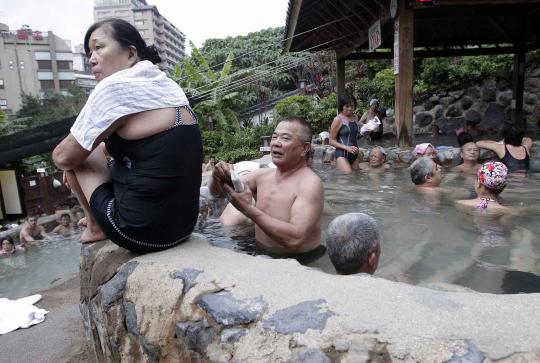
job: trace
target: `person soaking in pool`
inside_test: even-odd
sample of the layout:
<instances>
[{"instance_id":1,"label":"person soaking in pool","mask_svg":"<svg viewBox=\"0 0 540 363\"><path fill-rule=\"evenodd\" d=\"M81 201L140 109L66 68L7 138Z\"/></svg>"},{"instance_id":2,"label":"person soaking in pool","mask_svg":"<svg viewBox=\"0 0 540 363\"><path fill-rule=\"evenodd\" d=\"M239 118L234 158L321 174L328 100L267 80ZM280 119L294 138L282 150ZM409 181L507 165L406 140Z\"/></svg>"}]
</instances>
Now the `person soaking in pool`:
<instances>
[{"instance_id":1,"label":"person soaking in pool","mask_svg":"<svg viewBox=\"0 0 540 363\"><path fill-rule=\"evenodd\" d=\"M508 168L501 162L491 161L483 164L477 171L477 178L475 188L478 198L467 200L459 200L455 203L457 208L461 211L479 213L483 215L497 217L507 215L519 215L518 209L501 205L498 200L499 195L506 186L507 182Z\"/></svg>"},{"instance_id":2,"label":"person soaking in pool","mask_svg":"<svg viewBox=\"0 0 540 363\"><path fill-rule=\"evenodd\" d=\"M23 251L27 250L24 247L20 246L16 246L12 238L12 237L7 236L2 239L1 247L0 252L0 256L8 256L13 254L18 251Z\"/></svg>"},{"instance_id":3,"label":"person soaking in pool","mask_svg":"<svg viewBox=\"0 0 540 363\"><path fill-rule=\"evenodd\" d=\"M202 159L202 145L199 127L183 90L155 65L162 62L155 47L148 47L135 27L123 20L111 18L94 24L86 32L84 44L90 65L98 83L65 139L54 149L53 158L57 166L64 171L64 179L76 194L87 218L87 227L81 236L82 243L109 239L120 246L135 252L142 253L162 250L177 245L189 237L197 221ZM105 152L113 158L108 166Z\"/></svg>"},{"instance_id":4,"label":"person soaking in pool","mask_svg":"<svg viewBox=\"0 0 540 363\"><path fill-rule=\"evenodd\" d=\"M360 168L364 170L374 170L380 171L389 169L390 165L385 162L387 154L384 148L380 146L375 146L369 151L368 156L368 163L360 163Z\"/></svg>"},{"instance_id":5,"label":"person soaking in pool","mask_svg":"<svg viewBox=\"0 0 540 363\"><path fill-rule=\"evenodd\" d=\"M476 142L477 146L481 148L490 150L496 153L502 163L503 162L507 167L509 172L527 172L530 167L530 150L532 146L532 141L529 137L524 137L524 132L520 127L512 123L506 122L501 130L502 142L486 140Z\"/></svg>"},{"instance_id":6,"label":"person soaking in pool","mask_svg":"<svg viewBox=\"0 0 540 363\"><path fill-rule=\"evenodd\" d=\"M64 236L70 236L73 232L73 226L71 222L71 218L69 213L65 213L61 215L60 220L60 224L53 229L52 233L56 233L61 235Z\"/></svg>"},{"instance_id":7,"label":"person soaking in pool","mask_svg":"<svg viewBox=\"0 0 540 363\"><path fill-rule=\"evenodd\" d=\"M320 244L324 190L321 178L307 166L307 160L311 145L311 131L306 121L298 117L290 117L280 121L273 133L270 145L272 161L277 167L258 169L242 177L244 192L237 192L232 186L230 172L233 168L228 164L221 162L216 165L209 186L210 193L216 197L226 196L230 202L221 217L223 225L235 225L252 220L255 224L255 235L258 247L272 255L284 255L297 254L299 260L302 254L313 255L324 249ZM255 205L251 202L255 197Z\"/></svg>"},{"instance_id":8,"label":"person soaking in pool","mask_svg":"<svg viewBox=\"0 0 540 363\"><path fill-rule=\"evenodd\" d=\"M452 171L458 172L464 174L476 174L476 173L481 165L478 161L479 155L479 149L475 142L470 141L462 145L461 148L460 156L463 161L463 163L453 168Z\"/></svg>"},{"instance_id":9,"label":"person soaking in pool","mask_svg":"<svg viewBox=\"0 0 540 363\"><path fill-rule=\"evenodd\" d=\"M379 228L375 219L363 213L349 213L339 216L332 220L328 226L326 232L326 245L330 259L337 273L344 275L362 273L373 274L378 266L378 261L381 253Z\"/></svg>"},{"instance_id":10,"label":"person soaking in pool","mask_svg":"<svg viewBox=\"0 0 540 363\"><path fill-rule=\"evenodd\" d=\"M45 231L44 227L37 224L38 216L31 216L27 218L27 222L22 226L19 236L20 241L22 246L26 246L29 243L34 243L39 240L49 237Z\"/></svg>"},{"instance_id":11,"label":"person soaking in pool","mask_svg":"<svg viewBox=\"0 0 540 363\"><path fill-rule=\"evenodd\" d=\"M349 97L341 97L339 101L338 108L339 114L334 119L330 128L330 145L336 148L335 156L336 158L336 165L338 169L346 173L350 173L354 170L358 170L359 166L357 138L359 130L359 122L358 118L354 113L356 103L354 99Z\"/></svg>"}]
</instances>

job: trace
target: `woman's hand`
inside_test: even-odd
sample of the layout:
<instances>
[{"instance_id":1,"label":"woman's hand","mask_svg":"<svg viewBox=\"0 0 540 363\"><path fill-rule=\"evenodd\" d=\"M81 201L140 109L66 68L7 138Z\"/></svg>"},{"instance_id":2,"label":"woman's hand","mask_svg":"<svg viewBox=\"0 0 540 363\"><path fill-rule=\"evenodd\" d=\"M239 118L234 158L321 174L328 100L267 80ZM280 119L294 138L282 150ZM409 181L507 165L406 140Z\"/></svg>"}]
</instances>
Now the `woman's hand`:
<instances>
[{"instance_id":1,"label":"woman's hand","mask_svg":"<svg viewBox=\"0 0 540 363\"><path fill-rule=\"evenodd\" d=\"M346 146L346 151L348 151L350 153L355 155L358 154L359 150L358 147L354 146L348 146L347 148Z\"/></svg>"}]
</instances>

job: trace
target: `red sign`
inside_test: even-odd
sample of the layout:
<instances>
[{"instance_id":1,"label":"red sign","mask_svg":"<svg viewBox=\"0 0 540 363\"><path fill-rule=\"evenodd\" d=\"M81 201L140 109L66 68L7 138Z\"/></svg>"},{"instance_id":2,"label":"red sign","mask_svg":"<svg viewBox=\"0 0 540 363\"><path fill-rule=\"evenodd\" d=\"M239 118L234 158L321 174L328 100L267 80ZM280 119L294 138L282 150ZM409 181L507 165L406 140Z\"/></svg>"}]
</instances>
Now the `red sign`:
<instances>
[{"instance_id":1,"label":"red sign","mask_svg":"<svg viewBox=\"0 0 540 363\"><path fill-rule=\"evenodd\" d=\"M27 30L25 29L19 29L16 31L17 37L20 40L24 40L28 38Z\"/></svg>"}]
</instances>

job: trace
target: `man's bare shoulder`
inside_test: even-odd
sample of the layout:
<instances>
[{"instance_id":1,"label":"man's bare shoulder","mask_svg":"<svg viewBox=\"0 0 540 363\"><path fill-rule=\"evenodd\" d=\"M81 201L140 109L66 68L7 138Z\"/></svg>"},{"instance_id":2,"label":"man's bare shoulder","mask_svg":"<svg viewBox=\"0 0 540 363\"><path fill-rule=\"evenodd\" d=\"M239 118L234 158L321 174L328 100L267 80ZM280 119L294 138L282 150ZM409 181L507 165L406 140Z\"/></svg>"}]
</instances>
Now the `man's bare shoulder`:
<instances>
[{"instance_id":1,"label":"man's bare shoulder","mask_svg":"<svg viewBox=\"0 0 540 363\"><path fill-rule=\"evenodd\" d=\"M315 193L319 194L323 188L323 184L321 179L310 167L306 167L301 169L299 174L298 172L296 176L299 181L297 185L299 190L305 193Z\"/></svg>"}]
</instances>

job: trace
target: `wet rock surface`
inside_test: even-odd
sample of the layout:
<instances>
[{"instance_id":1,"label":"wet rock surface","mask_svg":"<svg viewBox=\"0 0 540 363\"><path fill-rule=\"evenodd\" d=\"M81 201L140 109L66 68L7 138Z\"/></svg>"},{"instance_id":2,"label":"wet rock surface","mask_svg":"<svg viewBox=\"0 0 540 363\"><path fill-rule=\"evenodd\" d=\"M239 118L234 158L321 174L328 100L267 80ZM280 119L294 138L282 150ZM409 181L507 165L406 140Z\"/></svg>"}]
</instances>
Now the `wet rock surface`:
<instances>
[{"instance_id":1,"label":"wet rock surface","mask_svg":"<svg viewBox=\"0 0 540 363\"><path fill-rule=\"evenodd\" d=\"M83 265L106 269L99 276L111 276L92 291L87 287L81 297L81 308L92 362L157 362L161 361L256 362L361 362L365 361L472 362L515 361L532 362L540 360L540 317L537 313L540 294L498 296L439 286L436 290L397 283L366 275L336 276L302 266L293 260L262 259L211 246L207 241L193 237L185 243L169 250L140 256L134 255L120 266L91 263L87 258L113 254L121 255L120 248L107 241L83 246ZM85 269L82 273L96 276L91 269Z\"/></svg>"}]
</instances>

